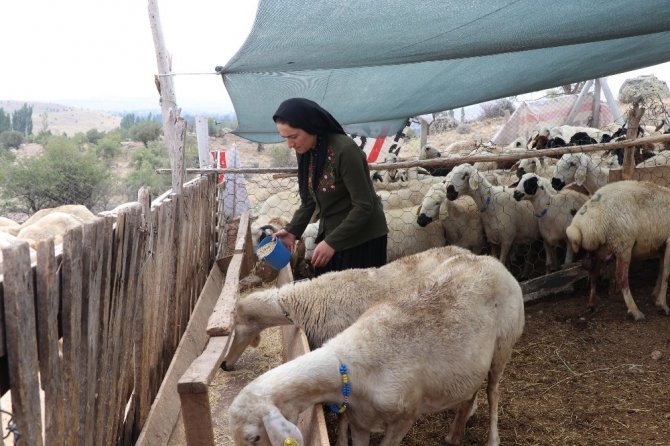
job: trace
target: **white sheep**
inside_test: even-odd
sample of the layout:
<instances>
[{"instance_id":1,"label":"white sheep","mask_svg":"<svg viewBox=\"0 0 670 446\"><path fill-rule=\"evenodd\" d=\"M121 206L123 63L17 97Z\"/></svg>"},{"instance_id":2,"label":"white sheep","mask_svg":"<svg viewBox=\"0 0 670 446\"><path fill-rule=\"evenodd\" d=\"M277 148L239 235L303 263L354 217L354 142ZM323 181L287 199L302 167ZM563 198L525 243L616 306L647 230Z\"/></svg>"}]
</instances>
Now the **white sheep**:
<instances>
[{"instance_id":1,"label":"white sheep","mask_svg":"<svg viewBox=\"0 0 670 446\"><path fill-rule=\"evenodd\" d=\"M77 218L81 222L91 221L95 216L85 205L68 204L70 205L63 205L52 208L46 208L38 211L20 225L22 229L37 222L46 216L54 212L67 213Z\"/></svg>"},{"instance_id":2,"label":"white sheep","mask_svg":"<svg viewBox=\"0 0 670 446\"><path fill-rule=\"evenodd\" d=\"M438 221L430 223L424 227L419 226L416 220L416 206L413 207L385 210L384 211L389 231L387 241L387 261L391 261L407 255L417 253L428 249L446 245L445 233L442 224Z\"/></svg>"},{"instance_id":3,"label":"white sheep","mask_svg":"<svg viewBox=\"0 0 670 446\"><path fill-rule=\"evenodd\" d=\"M2 249L4 249L20 243L25 243L26 241L18 238L13 235L6 232L0 231L0 279L3 274L3 260ZM33 247L29 247L30 259L33 264L36 260L36 251Z\"/></svg>"},{"instance_id":4,"label":"white sheep","mask_svg":"<svg viewBox=\"0 0 670 446\"><path fill-rule=\"evenodd\" d=\"M559 160L556 166L552 180L552 186L557 190L561 190L565 185L574 181L577 185L585 187L592 196L598 189L607 184L609 177L609 169L604 167L599 167L586 153L577 153L573 154L564 154Z\"/></svg>"},{"instance_id":5,"label":"white sheep","mask_svg":"<svg viewBox=\"0 0 670 446\"><path fill-rule=\"evenodd\" d=\"M39 219L35 222L28 225L22 225L22 228L17 235L17 238L28 241L31 247L36 248L38 242L53 237L55 245L61 245L63 240L63 235L68 231L78 226L82 225L82 220L71 214L63 212L50 212Z\"/></svg>"},{"instance_id":6,"label":"white sheep","mask_svg":"<svg viewBox=\"0 0 670 446\"><path fill-rule=\"evenodd\" d=\"M588 199L586 195L567 189L557 193L550 185L549 180L534 173L525 173L513 193L515 200L529 200L534 207L534 215L537 219L540 233L543 240L546 256L546 266L547 272L559 269L556 251L557 245L566 246L566 254L564 264L570 264L573 259L573 252L566 236L566 229L570 224L574 215Z\"/></svg>"},{"instance_id":7,"label":"white sheep","mask_svg":"<svg viewBox=\"0 0 670 446\"><path fill-rule=\"evenodd\" d=\"M411 180L406 182L386 183L375 183L375 189L381 201L383 208L387 210L420 205L423 198L433 184L443 181L444 177L434 176L428 176L423 178Z\"/></svg>"},{"instance_id":8,"label":"white sheep","mask_svg":"<svg viewBox=\"0 0 670 446\"><path fill-rule=\"evenodd\" d=\"M552 179L557 161L556 159L542 156L540 157L535 157L520 159L516 172L517 179L521 179L525 173L534 173L545 178Z\"/></svg>"},{"instance_id":9,"label":"white sheep","mask_svg":"<svg viewBox=\"0 0 670 446\"><path fill-rule=\"evenodd\" d=\"M540 238L537 220L533 215L532 205L526 201L520 202L516 201L513 196L513 190L502 186L494 186L480 173L469 164L463 164L454 168L446 178L445 183L447 187L447 198L452 201L457 199L459 195L470 195L474 200L480 213L487 240L499 254L499 259L503 264L507 264L508 256L513 244L530 244Z\"/></svg>"},{"instance_id":10,"label":"white sheep","mask_svg":"<svg viewBox=\"0 0 670 446\"><path fill-rule=\"evenodd\" d=\"M407 293L415 287L419 278L432 272L436 265L451 257L467 253L464 249L453 246L445 246L402 257L381 267L330 272L313 279L289 283L281 287L255 291L240 297L237 305L233 338L224 363L226 368L232 368L248 345L258 346L262 330L273 326L294 324L304 330L311 348L317 348L353 323L363 312L380 301Z\"/></svg>"},{"instance_id":11,"label":"white sheep","mask_svg":"<svg viewBox=\"0 0 670 446\"><path fill-rule=\"evenodd\" d=\"M660 256L659 274L652 295L656 297L656 306L662 309L666 314L670 314L666 297L668 276L670 272L670 252L667 248L670 243L670 220L667 213L670 208L670 189L653 183L634 181L620 181L603 186L582 206L566 231L569 240L575 253L581 248L594 254L596 262L591 271L588 307L595 308L596 286L599 263L614 255L616 264L616 277L617 287L621 289L628 311L637 320L645 318L634 302L629 286L628 273L631 260Z\"/></svg>"},{"instance_id":12,"label":"white sheep","mask_svg":"<svg viewBox=\"0 0 670 446\"><path fill-rule=\"evenodd\" d=\"M662 151L656 155L647 159L642 162L637 164L636 167L641 168L646 167L665 166L670 165L670 152L666 151Z\"/></svg>"},{"instance_id":13,"label":"white sheep","mask_svg":"<svg viewBox=\"0 0 670 446\"><path fill-rule=\"evenodd\" d=\"M0 217L0 232L4 232L13 236L17 235L20 229L20 224L8 218Z\"/></svg>"},{"instance_id":14,"label":"white sheep","mask_svg":"<svg viewBox=\"0 0 670 446\"><path fill-rule=\"evenodd\" d=\"M486 379L489 411L488 446L499 445L498 427L499 381L524 326L524 308L521 288L512 275L494 258L466 253L436 265L434 273L419 278L417 291L400 293L397 299L383 302L369 309L352 325L320 348L270 370L254 380L239 393L229 408L230 427L235 445L282 446L291 436L303 445L301 433L295 425L299 413L315 404L326 403L344 412L351 427L352 445L367 446L372 431L384 431L383 445L399 445L419 415L454 408L457 414L445 441L457 445L462 438L479 389ZM338 446L347 440L339 437Z\"/></svg>"},{"instance_id":15,"label":"white sheep","mask_svg":"<svg viewBox=\"0 0 670 446\"><path fill-rule=\"evenodd\" d=\"M434 221L438 220L442 223L445 233L446 244L459 246L469 250L476 254L481 254L486 248L486 239L479 211L473 199L469 196L465 195L454 201L448 200L446 196L446 184L441 182L432 186L424 198L418 211L417 224L423 227Z\"/></svg>"}]
</instances>

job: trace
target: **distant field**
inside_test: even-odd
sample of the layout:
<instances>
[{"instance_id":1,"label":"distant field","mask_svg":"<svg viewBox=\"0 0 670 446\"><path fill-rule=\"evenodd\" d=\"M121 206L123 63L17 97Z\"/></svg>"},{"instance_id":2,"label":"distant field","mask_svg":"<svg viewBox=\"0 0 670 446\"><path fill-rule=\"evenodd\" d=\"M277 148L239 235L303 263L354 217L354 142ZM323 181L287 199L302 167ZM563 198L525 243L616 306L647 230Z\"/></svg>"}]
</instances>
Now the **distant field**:
<instances>
[{"instance_id":1,"label":"distant field","mask_svg":"<svg viewBox=\"0 0 670 446\"><path fill-rule=\"evenodd\" d=\"M108 131L113 129L119 127L122 118L107 112L85 109L49 103L27 102L29 106L33 105L33 134L36 134L45 127L54 134L66 134L70 136L80 132L84 133L91 129L96 129L100 131ZM25 102L17 101L0 101L0 106L6 112L11 112L22 107Z\"/></svg>"}]
</instances>

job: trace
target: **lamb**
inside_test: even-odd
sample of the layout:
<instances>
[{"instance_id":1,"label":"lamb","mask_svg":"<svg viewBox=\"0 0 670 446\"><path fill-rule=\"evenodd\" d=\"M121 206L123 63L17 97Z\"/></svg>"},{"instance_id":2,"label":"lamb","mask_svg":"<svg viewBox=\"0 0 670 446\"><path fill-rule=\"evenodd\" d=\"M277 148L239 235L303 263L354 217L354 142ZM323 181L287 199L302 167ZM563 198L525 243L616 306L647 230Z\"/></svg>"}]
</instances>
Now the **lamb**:
<instances>
[{"instance_id":1,"label":"lamb","mask_svg":"<svg viewBox=\"0 0 670 446\"><path fill-rule=\"evenodd\" d=\"M489 409L488 446L499 445L499 436L497 428L500 378L524 327L524 309L521 288L512 275L496 259L466 253L451 258L436 266L434 274L420 276L417 291L396 293L399 298L380 303L364 313L354 324L321 347L269 371L254 380L239 393L229 408L231 430L235 445L284 446L290 436L303 445L301 433L295 425L299 412L319 403L326 403L346 415L351 427L353 446L368 446L371 431L385 430L382 445L399 445L419 414L454 408L457 412L447 438L449 444L459 444L464 434L467 420L473 408L477 392L486 378ZM339 437L338 446L347 440Z\"/></svg>"},{"instance_id":2,"label":"lamb","mask_svg":"<svg viewBox=\"0 0 670 446\"><path fill-rule=\"evenodd\" d=\"M36 248L38 242L53 237L56 246L62 244L64 234L71 229L82 224L82 220L75 216L64 212L51 212L43 216L38 221L26 226L22 225L22 228L17 235L17 238L28 241L31 247Z\"/></svg>"},{"instance_id":3,"label":"lamb","mask_svg":"<svg viewBox=\"0 0 670 446\"><path fill-rule=\"evenodd\" d=\"M387 184L380 187L380 183L375 183L375 189L381 201L383 208L387 210L420 205L423 198L433 184L439 183L445 179L441 177L434 177L430 176L425 178L417 179L406 182L399 183L399 182Z\"/></svg>"},{"instance_id":4,"label":"lamb","mask_svg":"<svg viewBox=\"0 0 670 446\"><path fill-rule=\"evenodd\" d=\"M566 244L566 254L564 264L572 263L573 252L566 236L566 230L575 214L588 199L586 195L572 190L566 189L558 193L551 187L548 180L533 173L524 174L515 190L513 195L516 200L528 200L532 203L534 210L534 215L538 220L539 231L543 240L546 256L546 267L548 272L558 269L558 261L555 247Z\"/></svg>"},{"instance_id":5,"label":"lamb","mask_svg":"<svg viewBox=\"0 0 670 446\"><path fill-rule=\"evenodd\" d=\"M656 297L656 306L663 310L666 315L670 313L666 297L668 276L670 272L670 250L666 249L670 241L670 220L667 215L667 211L670 207L670 189L652 183L628 180L612 183L600 188L581 208L566 231L567 236L575 253L581 248L594 254L595 260L590 276L590 289L588 306L595 309L597 275L599 264L614 255L616 265L616 284L621 290L629 313L637 320L643 319L644 315L636 306L631 293L628 278L629 267L631 260L660 256L659 274L652 295Z\"/></svg>"},{"instance_id":6,"label":"lamb","mask_svg":"<svg viewBox=\"0 0 670 446\"><path fill-rule=\"evenodd\" d=\"M565 154L558 161L551 184L558 192L568 183L574 181L579 186L583 185L592 196L598 189L607 184L609 177L609 169L599 167L587 154L581 153Z\"/></svg>"},{"instance_id":7,"label":"lamb","mask_svg":"<svg viewBox=\"0 0 670 446\"><path fill-rule=\"evenodd\" d=\"M380 301L408 292L415 287L419 277L429 274L440 263L451 257L467 253L464 249L453 246L443 246L400 258L381 267L362 270L347 270L327 273L313 279L290 283L281 287L256 291L240 297L237 307L233 340L224 361L225 368L232 368L248 345L258 346L262 330L273 326L294 324L304 330L312 349L320 347L323 343L348 327L366 310Z\"/></svg>"},{"instance_id":8,"label":"lamb","mask_svg":"<svg viewBox=\"0 0 670 446\"><path fill-rule=\"evenodd\" d=\"M473 198L479 210L487 240L497 251L499 248L499 260L506 265L512 244L529 244L540 238L537 220L533 215L532 205L526 201L520 202L514 199L512 190L501 186L494 186L484 178L482 174L468 164L462 164L453 169L446 179L447 191L447 198L452 201L462 194L469 195Z\"/></svg>"},{"instance_id":9,"label":"lamb","mask_svg":"<svg viewBox=\"0 0 670 446\"><path fill-rule=\"evenodd\" d=\"M442 182L432 186L424 198L418 212L417 223L420 227L425 227L430 223L436 220L440 221L444 229L446 244L459 246L469 250L476 254L481 254L486 248L486 239L482 222L476 204L470 196L463 196L454 201L446 200L446 185Z\"/></svg>"}]
</instances>

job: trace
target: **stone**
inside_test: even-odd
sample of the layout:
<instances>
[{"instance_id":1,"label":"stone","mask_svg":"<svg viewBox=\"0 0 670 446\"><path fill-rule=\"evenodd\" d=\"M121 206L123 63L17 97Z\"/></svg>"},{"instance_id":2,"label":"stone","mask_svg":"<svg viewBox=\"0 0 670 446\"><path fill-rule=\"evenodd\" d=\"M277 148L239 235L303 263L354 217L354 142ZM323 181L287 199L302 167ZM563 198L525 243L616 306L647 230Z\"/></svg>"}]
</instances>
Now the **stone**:
<instances>
[{"instance_id":1,"label":"stone","mask_svg":"<svg viewBox=\"0 0 670 446\"><path fill-rule=\"evenodd\" d=\"M653 75L642 75L625 81L619 90L618 96L618 100L623 103L628 104L638 101L643 97L652 95L654 96L658 96L662 99L670 97L670 90L666 82L659 79Z\"/></svg>"}]
</instances>

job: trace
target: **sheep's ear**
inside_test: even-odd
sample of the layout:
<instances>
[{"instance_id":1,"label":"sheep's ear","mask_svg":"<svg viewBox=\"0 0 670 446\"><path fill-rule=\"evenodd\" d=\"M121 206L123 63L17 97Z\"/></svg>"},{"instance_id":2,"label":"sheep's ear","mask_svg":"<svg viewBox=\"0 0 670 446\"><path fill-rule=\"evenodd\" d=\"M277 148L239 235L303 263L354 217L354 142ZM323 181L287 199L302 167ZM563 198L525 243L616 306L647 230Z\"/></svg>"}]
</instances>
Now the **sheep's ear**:
<instances>
[{"instance_id":1,"label":"sheep's ear","mask_svg":"<svg viewBox=\"0 0 670 446\"><path fill-rule=\"evenodd\" d=\"M420 215L421 207L422 206L418 206L416 211L416 215L418 216Z\"/></svg>"},{"instance_id":2,"label":"sheep's ear","mask_svg":"<svg viewBox=\"0 0 670 446\"><path fill-rule=\"evenodd\" d=\"M575 173L575 181L577 185L582 186L586 178L586 173L587 169L585 165L580 165L577 169Z\"/></svg>"},{"instance_id":3,"label":"sheep's ear","mask_svg":"<svg viewBox=\"0 0 670 446\"><path fill-rule=\"evenodd\" d=\"M261 334L258 334L251 340L250 345L251 347L256 348L258 347L261 341Z\"/></svg>"},{"instance_id":4,"label":"sheep's ear","mask_svg":"<svg viewBox=\"0 0 670 446\"><path fill-rule=\"evenodd\" d=\"M263 417L263 422L272 446L283 446L287 445L296 446L305 446L301 433L297 427L286 419L279 411L275 409Z\"/></svg>"},{"instance_id":5,"label":"sheep's ear","mask_svg":"<svg viewBox=\"0 0 670 446\"><path fill-rule=\"evenodd\" d=\"M479 178L478 174L471 174L468 181L469 181L469 185L470 189L474 190L478 189L479 182Z\"/></svg>"}]
</instances>

